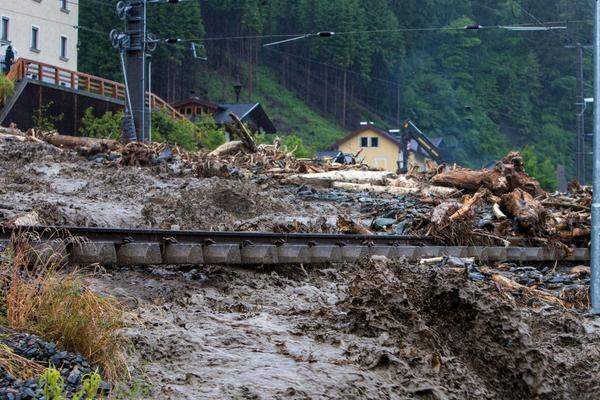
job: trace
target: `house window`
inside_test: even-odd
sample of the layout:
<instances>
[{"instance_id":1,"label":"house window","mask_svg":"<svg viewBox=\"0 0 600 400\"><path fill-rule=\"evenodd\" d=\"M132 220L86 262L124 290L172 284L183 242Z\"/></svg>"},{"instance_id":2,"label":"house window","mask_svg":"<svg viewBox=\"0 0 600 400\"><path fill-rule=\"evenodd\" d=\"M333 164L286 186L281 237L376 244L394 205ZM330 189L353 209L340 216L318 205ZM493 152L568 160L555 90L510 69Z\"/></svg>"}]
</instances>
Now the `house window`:
<instances>
[{"instance_id":1,"label":"house window","mask_svg":"<svg viewBox=\"0 0 600 400\"><path fill-rule=\"evenodd\" d=\"M379 148L379 138L377 137L371 137L371 147L377 148L378 146Z\"/></svg>"},{"instance_id":2,"label":"house window","mask_svg":"<svg viewBox=\"0 0 600 400\"><path fill-rule=\"evenodd\" d=\"M1 26L1 40L5 42L9 42L9 27L10 19L7 17L2 17Z\"/></svg>"},{"instance_id":3,"label":"house window","mask_svg":"<svg viewBox=\"0 0 600 400\"><path fill-rule=\"evenodd\" d=\"M68 55L67 51L68 41L67 37L63 36L61 36L60 39L60 59L64 61L67 61L68 59Z\"/></svg>"},{"instance_id":4,"label":"house window","mask_svg":"<svg viewBox=\"0 0 600 400\"><path fill-rule=\"evenodd\" d=\"M39 46L38 48L39 40L39 28L35 26L32 26L31 33L31 42L30 49L33 51L39 52Z\"/></svg>"},{"instance_id":5,"label":"house window","mask_svg":"<svg viewBox=\"0 0 600 400\"><path fill-rule=\"evenodd\" d=\"M366 137L361 137L360 140L360 147L364 148L368 147L368 138Z\"/></svg>"}]
</instances>

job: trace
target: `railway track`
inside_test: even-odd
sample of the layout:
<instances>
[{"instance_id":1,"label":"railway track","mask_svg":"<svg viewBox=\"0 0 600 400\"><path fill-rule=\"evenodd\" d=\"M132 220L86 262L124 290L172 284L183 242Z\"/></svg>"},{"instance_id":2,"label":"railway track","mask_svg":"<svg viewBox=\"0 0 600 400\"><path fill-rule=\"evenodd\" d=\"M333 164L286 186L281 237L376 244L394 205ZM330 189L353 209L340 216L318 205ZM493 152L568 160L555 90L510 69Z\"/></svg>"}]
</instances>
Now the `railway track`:
<instances>
[{"instance_id":1,"label":"railway track","mask_svg":"<svg viewBox=\"0 0 600 400\"><path fill-rule=\"evenodd\" d=\"M22 234L28 235L35 256L42 260L52 257L67 259L74 264L88 265L93 264L126 266L131 265L187 265L191 264L250 265L289 264L315 264L329 262L354 262L361 258L375 255L411 261L441 256L471 257L485 261L553 261L559 259L582 262L589 260L589 249L583 248L577 249L566 258L554 249L541 247L489 247L435 246L431 237L378 235L307 234L285 234L258 232L222 232L66 227L35 226L14 228L0 227L0 249L9 244L13 235Z\"/></svg>"}]
</instances>

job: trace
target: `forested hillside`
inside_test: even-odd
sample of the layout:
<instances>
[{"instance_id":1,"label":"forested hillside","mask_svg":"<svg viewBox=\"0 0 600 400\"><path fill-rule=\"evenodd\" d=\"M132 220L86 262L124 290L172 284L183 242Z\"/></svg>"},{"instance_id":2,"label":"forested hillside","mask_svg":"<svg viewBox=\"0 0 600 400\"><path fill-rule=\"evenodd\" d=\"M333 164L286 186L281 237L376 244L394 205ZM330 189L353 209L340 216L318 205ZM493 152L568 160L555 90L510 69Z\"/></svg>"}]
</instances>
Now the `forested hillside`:
<instances>
[{"instance_id":1,"label":"forested hillside","mask_svg":"<svg viewBox=\"0 0 600 400\"><path fill-rule=\"evenodd\" d=\"M401 118L410 117L431 136L443 136L450 160L477 167L500 156L512 148L525 150L536 163L536 176L552 181L556 164L564 164L572 175L575 128L575 72L576 50L564 47L569 44L590 42L592 2L584 0L397 0L192 0L178 5L149 5L150 30L159 36L198 40L206 45L207 62L192 59L188 42L161 46L154 56L154 90L171 101L186 97L191 89L214 100L232 100L233 93L226 86L238 79L244 84L244 100L260 100L265 97L265 87L287 99L288 110L277 104L277 96L270 96L280 126L291 129L314 148L324 148L346 129L355 128L360 120L374 121L386 128L395 128ZM114 17L114 7L81 0L81 69L108 77L119 77L117 55L101 34L123 23ZM332 38L312 38L266 48L262 44L283 39L288 35L324 30L338 32ZM536 32L507 30L498 26L515 25L539 26L543 23L568 26L567 30ZM309 112L302 102L330 121L326 123L315 117L298 124L298 113ZM585 56L586 88L591 91L591 52ZM484 29L464 30L464 25L481 24ZM215 90L215 80L220 82L222 90Z\"/></svg>"}]
</instances>

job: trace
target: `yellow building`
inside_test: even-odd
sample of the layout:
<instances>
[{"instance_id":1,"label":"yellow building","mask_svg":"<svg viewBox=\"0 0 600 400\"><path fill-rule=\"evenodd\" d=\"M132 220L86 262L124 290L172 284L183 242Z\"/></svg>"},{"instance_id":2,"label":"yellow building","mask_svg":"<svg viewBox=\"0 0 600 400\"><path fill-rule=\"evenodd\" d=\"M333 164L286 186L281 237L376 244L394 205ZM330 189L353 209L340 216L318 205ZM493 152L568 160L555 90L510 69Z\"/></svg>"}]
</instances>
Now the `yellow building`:
<instances>
[{"instance_id":1,"label":"yellow building","mask_svg":"<svg viewBox=\"0 0 600 400\"><path fill-rule=\"evenodd\" d=\"M399 168L399 162L403 157L401 149L401 140L400 136L393 134L369 124L353 132L336 142L330 149L338 151L347 154L358 155L357 159L372 168L397 172ZM421 169L425 169L425 163L429 158L425 152L419 147L416 141L412 140L408 144L408 152L409 168L417 166ZM432 142L438 147L441 143L442 139L433 139Z\"/></svg>"}]
</instances>

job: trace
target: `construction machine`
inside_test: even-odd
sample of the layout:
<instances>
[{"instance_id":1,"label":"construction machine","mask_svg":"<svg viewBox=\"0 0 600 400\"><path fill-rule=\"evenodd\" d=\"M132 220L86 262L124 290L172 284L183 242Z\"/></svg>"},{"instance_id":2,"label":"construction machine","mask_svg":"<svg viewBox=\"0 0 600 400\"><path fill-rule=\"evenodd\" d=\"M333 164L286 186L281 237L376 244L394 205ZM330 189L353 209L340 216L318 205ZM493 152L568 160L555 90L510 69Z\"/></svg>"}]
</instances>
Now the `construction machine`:
<instances>
[{"instance_id":1,"label":"construction machine","mask_svg":"<svg viewBox=\"0 0 600 400\"><path fill-rule=\"evenodd\" d=\"M410 142L413 140L417 143L417 148L412 150L419 151L419 148L423 150L430 158L438 163L442 163L444 162L442 154L439 148L414 124L412 120L408 119L403 122L401 132L400 130L401 138L401 157L399 163L399 173L408 173L408 151Z\"/></svg>"}]
</instances>

